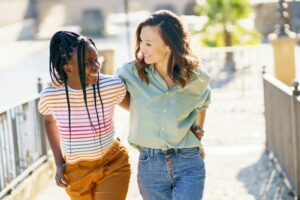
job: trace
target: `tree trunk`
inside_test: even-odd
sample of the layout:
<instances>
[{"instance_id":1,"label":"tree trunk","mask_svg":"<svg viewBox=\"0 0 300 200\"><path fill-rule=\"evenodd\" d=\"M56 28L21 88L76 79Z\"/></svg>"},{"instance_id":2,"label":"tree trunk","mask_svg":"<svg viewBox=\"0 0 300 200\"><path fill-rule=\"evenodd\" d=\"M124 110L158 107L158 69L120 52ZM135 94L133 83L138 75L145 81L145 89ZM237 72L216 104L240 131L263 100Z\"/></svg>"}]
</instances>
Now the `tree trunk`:
<instances>
[{"instance_id":1,"label":"tree trunk","mask_svg":"<svg viewBox=\"0 0 300 200\"><path fill-rule=\"evenodd\" d=\"M225 66L225 70L228 72L232 73L236 71L235 64L233 57L234 56L233 52L228 52L226 53ZM225 46L232 46L232 37L231 33L227 30L226 25L225 23L224 30L224 40Z\"/></svg>"}]
</instances>

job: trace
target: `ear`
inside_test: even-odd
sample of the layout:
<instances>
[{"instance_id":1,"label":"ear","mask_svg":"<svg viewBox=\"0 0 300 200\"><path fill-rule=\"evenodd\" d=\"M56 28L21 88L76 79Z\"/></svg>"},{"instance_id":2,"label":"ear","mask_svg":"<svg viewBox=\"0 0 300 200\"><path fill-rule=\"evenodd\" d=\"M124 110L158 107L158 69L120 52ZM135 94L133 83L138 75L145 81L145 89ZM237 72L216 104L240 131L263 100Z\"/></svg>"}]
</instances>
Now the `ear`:
<instances>
[{"instance_id":1,"label":"ear","mask_svg":"<svg viewBox=\"0 0 300 200\"><path fill-rule=\"evenodd\" d=\"M72 66L68 64L65 64L63 67L65 72L72 72Z\"/></svg>"}]
</instances>

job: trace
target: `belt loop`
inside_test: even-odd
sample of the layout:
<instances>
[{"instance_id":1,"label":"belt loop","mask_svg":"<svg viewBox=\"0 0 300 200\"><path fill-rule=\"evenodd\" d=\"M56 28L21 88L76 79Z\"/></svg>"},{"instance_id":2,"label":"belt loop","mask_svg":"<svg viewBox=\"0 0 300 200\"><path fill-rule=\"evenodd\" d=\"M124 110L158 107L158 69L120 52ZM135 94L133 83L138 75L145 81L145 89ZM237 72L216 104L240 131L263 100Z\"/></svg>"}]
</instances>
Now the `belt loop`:
<instances>
[{"instance_id":1,"label":"belt loop","mask_svg":"<svg viewBox=\"0 0 300 200\"><path fill-rule=\"evenodd\" d=\"M154 149L150 149L149 152L151 157L153 158L154 156Z\"/></svg>"},{"instance_id":2,"label":"belt loop","mask_svg":"<svg viewBox=\"0 0 300 200\"><path fill-rule=\"evenodd\" d=\"M176 157L177 155L178 157L178 155L180 151L180 149L174 149Z\"/></svg>"}]
</instances>

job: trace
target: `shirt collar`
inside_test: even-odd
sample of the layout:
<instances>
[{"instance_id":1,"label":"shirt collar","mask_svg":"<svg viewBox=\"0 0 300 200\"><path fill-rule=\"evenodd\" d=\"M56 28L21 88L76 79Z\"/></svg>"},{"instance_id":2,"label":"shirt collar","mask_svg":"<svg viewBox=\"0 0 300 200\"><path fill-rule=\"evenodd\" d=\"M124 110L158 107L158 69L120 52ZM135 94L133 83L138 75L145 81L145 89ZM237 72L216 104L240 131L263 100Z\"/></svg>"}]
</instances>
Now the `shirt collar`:
<instances>
[{"instance_id":1,"label":"shirt collar","mask_svg":"<svg viewBox=\"0 0 300 200\"><path fill-rule=\"evenodd\" d=\"M145 69L146 72L149 73L153 73L151 74L155 73L155 68L153 64L148 65Z\"/></svg>"}]
</instances>

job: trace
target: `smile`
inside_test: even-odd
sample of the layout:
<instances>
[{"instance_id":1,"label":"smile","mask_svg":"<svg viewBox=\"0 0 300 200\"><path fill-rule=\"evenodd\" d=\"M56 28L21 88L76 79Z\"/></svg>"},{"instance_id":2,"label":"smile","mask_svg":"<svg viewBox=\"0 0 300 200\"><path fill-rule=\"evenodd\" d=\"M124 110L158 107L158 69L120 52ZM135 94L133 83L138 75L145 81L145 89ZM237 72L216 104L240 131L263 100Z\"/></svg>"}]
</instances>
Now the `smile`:
<instances>
[{"instance_id":1,"label":"smile","mask_svg":"<svg viewBox=\"0 0 300 200\"><path fill-rule=\"evenodd\" d=\"M98 73L94 74L90 74L89 76L94 77L98 77Z\"/></svg>"}]
</instances>

